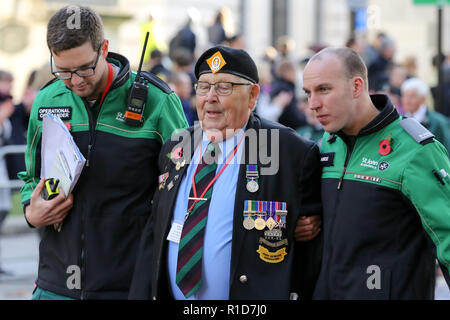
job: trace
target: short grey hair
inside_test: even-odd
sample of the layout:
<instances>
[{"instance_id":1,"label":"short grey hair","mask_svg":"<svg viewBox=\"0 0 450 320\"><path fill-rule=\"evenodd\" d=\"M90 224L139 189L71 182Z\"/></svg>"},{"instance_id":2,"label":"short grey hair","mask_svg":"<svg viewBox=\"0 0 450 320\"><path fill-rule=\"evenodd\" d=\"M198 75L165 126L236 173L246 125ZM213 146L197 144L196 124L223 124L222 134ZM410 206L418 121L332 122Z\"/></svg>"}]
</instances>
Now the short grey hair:
<instances>
[{"instance_id":1,"label":"short grey hair","mask_svg":"<svg viewBox=\"0 0 450 320\"><path fill-rule=\"evenodd\" d=\"M426 83L421 80L417 78L410 78L403 83L401 87L401 91L402 93L406 91L413 90L421 97L427 97L430 91L429 87Z\"/></svg>"}]
</instances>

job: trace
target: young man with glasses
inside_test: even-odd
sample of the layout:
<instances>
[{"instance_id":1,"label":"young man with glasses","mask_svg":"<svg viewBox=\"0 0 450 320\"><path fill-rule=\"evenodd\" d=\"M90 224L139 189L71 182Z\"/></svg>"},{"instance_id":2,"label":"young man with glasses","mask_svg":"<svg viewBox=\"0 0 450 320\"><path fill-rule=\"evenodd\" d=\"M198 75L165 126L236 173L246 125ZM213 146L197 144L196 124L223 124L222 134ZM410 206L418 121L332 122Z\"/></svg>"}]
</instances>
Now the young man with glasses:
<instances>
[{"instance_id":1,"label":"young man with glasses","mask_svg":"<svg viewBox=\"0 0 450 320\"><path fill-rule=\"evenodd\" d=\"M202 54L195 66L196 84L196 103L200 124L190 128L178 136L181 140L173 138L163 146L158 162L162 175L159 188L155 194L151 217L143 234L130 293L130 299L287 299L299 296L304 300L311 297L320 262L320 237L317 237L321 212L320 195L320 163L318 147L313 143L302 139L291 129L263 119L253 114L259 91L257 67L246 51L220 46L209 49ZM268 167L277 168L269 173Z\"/></svg>"},{"instance_id":2,"label":"young man with glasses","mask_svg":"<svg viewBox=\"0 0 450 320\"><path fill-rule=\"evenodd\" d=\"M104 37L102 21L96 13L87 7L70 6L60 9L48 22L47 41L51 56L51 70L56 79L40 91L35 101L31 112L26 155L26 172L19 173L25 184L21 193L27 222L33 227L46 227L40 246L39 270L33 299L123 299L127 297L136 255L138 241L151 209L151 199L157 184L157 158L162 144L170 137L173 130L187 126L179 99L165 83L148 74L142 74L148 83L148 92L141 126L129 126L124 120L130 88L136 76L125 57L108 51L109 43ZM40 179L42 115L49 112L55 114L65 122L72 134L77 145L88 161L71 195L61 194L51 200L46 201L40 197L44 184L44 179ZM73 28L68 21L74 13L79 15L79 28ZM52 225L63 222L59 232Z\"/></svg>"}]
</instances>

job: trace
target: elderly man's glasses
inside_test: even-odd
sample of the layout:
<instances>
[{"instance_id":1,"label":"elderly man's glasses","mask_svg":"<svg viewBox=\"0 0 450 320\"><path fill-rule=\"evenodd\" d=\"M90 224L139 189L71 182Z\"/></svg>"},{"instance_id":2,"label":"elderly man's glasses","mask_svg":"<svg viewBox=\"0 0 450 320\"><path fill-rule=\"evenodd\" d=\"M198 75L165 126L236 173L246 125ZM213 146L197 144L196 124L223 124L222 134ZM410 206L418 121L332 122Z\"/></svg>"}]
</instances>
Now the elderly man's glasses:
<instances>
[{"instance_id":1,"label":"elderly man's glasses","mask_svg":"<svg viewBox=\"0 0 450 320\"><path fill-rule=\"evenodd\" d=\"M212 83L200 81L198 81L194 86L197 95L200 96L206 96L209 92L211 88L211 86L213 86L218 96L227 96L232 94L233 90L233 86L242 85L252 85L252 83L244 83L224 82L220 82Z\"/></svg>"},{"instance_id":2,"label":"elderly man's glasses","mask_svg":"<svg viewBox=\"0 0 450 320\"><path fill-rule=\"evenodd\" d=\"M51 72L57 79L62 80L67 80L71 79L73 74L75 73L76 74L80 77L89 77L94 75L95 73L95 69L99 59L101 47L100 47L97 53L97 57L95 61L94 65L87 67L83 67L76 69L72 71L71 70L57 71L53 71L53 63L52 54L50 60L51 69Z\"/></svg>"}]
</instances>

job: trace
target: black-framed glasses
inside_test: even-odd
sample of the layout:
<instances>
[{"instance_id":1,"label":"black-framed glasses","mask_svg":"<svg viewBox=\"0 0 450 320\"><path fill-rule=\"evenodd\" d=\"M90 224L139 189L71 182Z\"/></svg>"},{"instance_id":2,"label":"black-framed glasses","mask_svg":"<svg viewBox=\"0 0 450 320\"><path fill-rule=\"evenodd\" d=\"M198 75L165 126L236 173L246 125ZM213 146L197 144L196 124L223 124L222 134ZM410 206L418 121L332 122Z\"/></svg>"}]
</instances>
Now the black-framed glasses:
<instances>
[{"instance_id":1,"label":"black-framed glasses","mask_svg":"<svg viewBox=\"0 0 450 320\"><path fill-rule=\"evenodd\" d=\"M94 75L95 73L95 69L97 65L100 55L101 47L100 47L97 53L97 57L95 61L94 65L93 65L89 67L84 67L76 69L72 71L71 70L63 71L53 71L53 64L52 53L50 59L51 72L57 79L62 80L67 80L71 79L73 74L75 73L76 74L80 77L89 77Z\"/></svg>"},{"instance_id":2,"label":"black-framed glasses","mask_svg":"<svg viewBox=\"0 0 450 320\"><path fill-rule=\"evenodd\" d=\"M206 96L209 92L211 88L211 86L213 86L218 96L226 96L231 95L233 90L233 86L240 85L254 85L251 83L246 83L224 82L220 82L212 83L201 81L199 81L193 85L198 96Z\"/></svg>"}]
</instances>

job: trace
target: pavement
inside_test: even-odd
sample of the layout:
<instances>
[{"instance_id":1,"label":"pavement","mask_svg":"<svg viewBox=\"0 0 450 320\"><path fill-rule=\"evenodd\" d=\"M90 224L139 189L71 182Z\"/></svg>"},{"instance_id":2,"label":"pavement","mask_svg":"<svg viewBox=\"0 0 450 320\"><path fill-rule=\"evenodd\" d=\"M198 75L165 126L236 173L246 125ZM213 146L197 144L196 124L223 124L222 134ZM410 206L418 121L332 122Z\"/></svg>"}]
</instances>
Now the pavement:
<instances>
[{"instance_id":1,"label":"pavement","mask_svg":"<svg viewBox=\"0 0 450 320\"><path fill-rule=\"evenodd\" d=\"M30 228L26 222L24 216L21 215L17 216L8 215L5 220L3 226L1 231L0 229L0 235L5 236L10 235L27 233L35 231L33 230L35 229Z\"/></svg>"},{"instance_id":2,"label":"pavement","mask_svg":"<svg viewBox=\"0 0 450 320\"><path fill-rule=\"evenodd\" d=\"M9 215L5 220L0 237L0 255L1 267L8 271L12 271L12 275L0 275L0 300L30 300L34 286L34 282L37 276L39 253L38 251L40 239L37 230L29 227L26 222L23 216L13 216ZM436 279L435 300L450 300L450 291L442 275L438 274Z\"/></svg>"},{"instance_id":3,"label":"pavement","mask_svg":"<svg viewBox=\"0 0 450 320\"><path fill-rule=\"evenodd\" d=\"M5 220L0 238L0 257L1 267L9 274L0 274L0 300L30 300L37 275L39 255L39 242L40 238L36 229L29 228L23 217L24 216L13 216L9 215Z\"/></svg>"}]
</instances>

